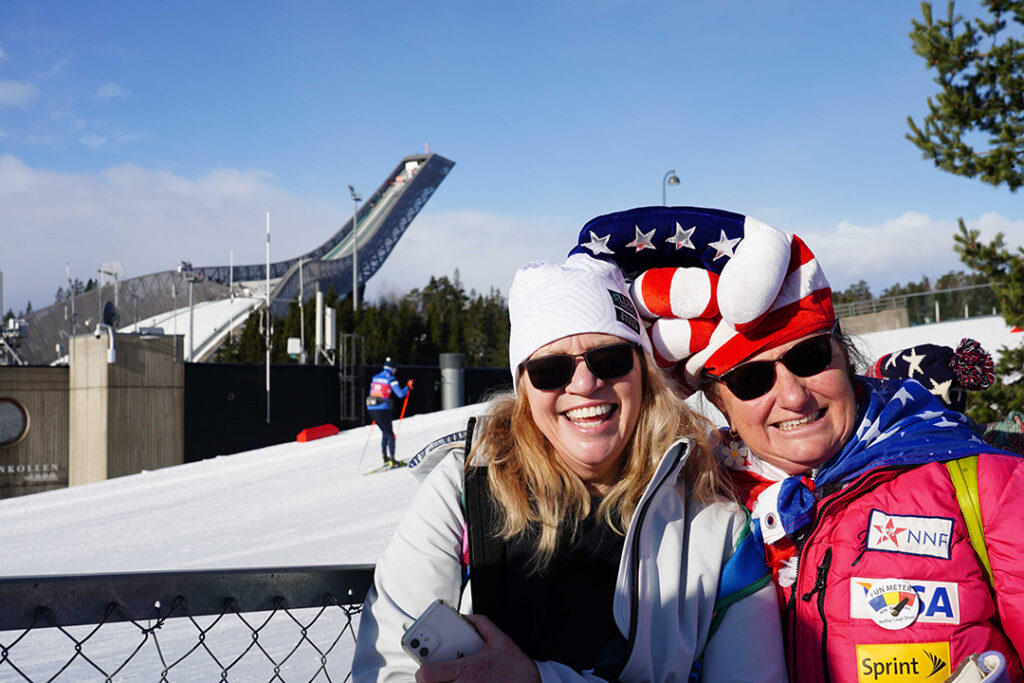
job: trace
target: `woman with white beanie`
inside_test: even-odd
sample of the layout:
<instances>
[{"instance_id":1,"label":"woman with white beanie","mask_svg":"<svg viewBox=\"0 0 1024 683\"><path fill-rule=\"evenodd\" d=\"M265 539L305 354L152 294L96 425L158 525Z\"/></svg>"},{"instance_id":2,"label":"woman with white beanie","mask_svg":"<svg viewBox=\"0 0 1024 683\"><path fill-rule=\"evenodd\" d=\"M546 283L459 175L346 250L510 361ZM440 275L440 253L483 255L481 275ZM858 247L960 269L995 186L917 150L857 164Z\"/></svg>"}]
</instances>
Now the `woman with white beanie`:
<instances>
[{"instance_id":1,"label":"woman with white beanie","mask_svg":"<svg viewBox=\"0 0 1024 683\"><path fill-rule=\"evenodd\" d=\"M466 464L453 455L440 463L425 480L380 562L362 614L353 669L354 681L415 679L419 681L682 681L693 675L708 681L785 681L778 608L761 555L751 543L746 513L725 497L726 485L704 438L710 427L690 409L653 361L650 343L616 266L579 254L564 264L532 263L518 271L509 292L510 354L514 391L494 399ZM431 602L440 597L466 614L486 642L478 653L449 661L419 665L399 646L402 633ZM486 494L487 524L468 514L466 486L476 472ZM485 566L469 558L481 556L466 541L482 536L496 549Z\"/></svg>"}]
</instances>

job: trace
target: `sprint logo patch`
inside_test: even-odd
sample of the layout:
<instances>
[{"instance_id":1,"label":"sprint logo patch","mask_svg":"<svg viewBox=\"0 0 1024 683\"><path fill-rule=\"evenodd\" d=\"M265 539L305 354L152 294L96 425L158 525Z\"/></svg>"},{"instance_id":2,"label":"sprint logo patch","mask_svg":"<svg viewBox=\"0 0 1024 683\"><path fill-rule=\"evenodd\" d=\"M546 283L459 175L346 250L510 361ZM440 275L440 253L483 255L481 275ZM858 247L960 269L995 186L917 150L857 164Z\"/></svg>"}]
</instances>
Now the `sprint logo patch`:
<instances>
[{"instance_id":1,"label":"sprint logo patch","mask_svg":"<svg viewBox=\"0 0 1024 683\"><path fill-rule=\"evenodd\" d=\"M910 516L890 515L879 510L872 510L868 524L866 549L880 551L933 557L943 559L949 559L953 525L953 519L942 517Z\"/></svg>"},{"instance_id":2,"label":"sprint logo patch","mask_svg":"<svg viewBox=\"0 0 1024 683\"><path fill-rule=\"evenodd\" d=\"M961 621L959 601L958 584L954 582L945 582L914 580L906 580L916 593L919 604L916 621L923 623L933 623L959 625ZM872 619L871 603L872 598L868 596L884 579L875 578L853 577L850 581L850 617L857 619Z\"/></svg>"},{"instance_id":3,"label":"sprint logo patch","mask_svg":"<svg viewBox=\"0 0 1024 683\"><path fill-rule=\"evenodd\" d=\"M950 674L950 649L948 641L910 644L870 644L857 646L858 683L914 683L919 682L938 683L945 680Z\"/></svg>"}]
</instances>

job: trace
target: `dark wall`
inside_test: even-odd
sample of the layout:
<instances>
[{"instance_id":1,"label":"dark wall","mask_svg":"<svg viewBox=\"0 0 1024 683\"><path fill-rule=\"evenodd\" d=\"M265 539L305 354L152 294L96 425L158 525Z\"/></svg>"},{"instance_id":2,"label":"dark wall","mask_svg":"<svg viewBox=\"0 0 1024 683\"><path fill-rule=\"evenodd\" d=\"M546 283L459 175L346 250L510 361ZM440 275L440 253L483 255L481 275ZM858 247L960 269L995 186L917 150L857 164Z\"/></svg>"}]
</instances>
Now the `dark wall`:
<instances>
[{"instance_id":1,"label":"dark wall","mask_svg":"<svg viewBox=\"0 0 1024 683\"><path fill-rule=\"evenodd\" d=\"M340 410L339 379L335 368L327 366L293 365L271 365L271 422L267 424L266 377L265 365L186 363L185 371L185 461L192 462L223 454L230 454L294 440L301 429L327 423L337 423Z\"/></svg>"},{"instance_id":2,"label":"dark wall","mask_svg":"<svg viewBox=\"0 0 1024 683\"><path fill-rule=\"evenodd\" d=\"M341 420L341 386L337 368L331 366L271 365L271 424L266 423L265 365L187 363L185 367L185 461L190 462L291 441L305 428L330 423L344 429L354 426ZM405 413L407 417L441 410L440 368L427 366L399 366L397 376L401 384L413 378L414 384ZM484 401L490 391L511 388L511 377L507 368L466 368L464 372L465 404ZM368 394L369 380L381 367L375 365L363 367L360 396ZM397 420L402 406L402 399L392 399L393 414ZM370 424L366 411L362 410L360 424Z\"/></svg>"}]
</instances>

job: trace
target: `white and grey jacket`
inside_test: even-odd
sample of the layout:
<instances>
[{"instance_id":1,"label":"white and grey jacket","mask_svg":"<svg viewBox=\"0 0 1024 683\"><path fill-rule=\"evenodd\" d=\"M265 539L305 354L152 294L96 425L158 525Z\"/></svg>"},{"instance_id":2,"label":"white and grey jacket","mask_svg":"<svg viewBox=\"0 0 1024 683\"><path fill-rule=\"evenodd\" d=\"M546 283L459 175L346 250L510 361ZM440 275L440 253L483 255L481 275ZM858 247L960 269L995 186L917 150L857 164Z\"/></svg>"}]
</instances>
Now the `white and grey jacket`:
<instances>
[{"instance_id":1,"label":"white and grey jacket","mask_svg":"<svg viewBox=\"0 0 1024 683\"><path fill-rule=\"evenodd\" d=\"M696 660L703 656L702 681L786 681L780 619L774 589L770 583L730 604L709 639L722 569L747 531L747 513L728 501L703 505L694 500L679 475L692 442L685 439L674 444L664 456L633 517L623 546L614 601L614 621L629 643L629 657L619 679L623 681L686 681ZM462 561L465 522L461 506L463 458L451 453L425 479L376 567L375 579L362 612L352 670L354 682L412 680L419 665L401 650L400 639L408 625L435 599L442 598L466 613L472 612L469 584L464 585ZM536 661L542 681L601 681L596 676L553 661Z\"/></svg>"}]
</instances>

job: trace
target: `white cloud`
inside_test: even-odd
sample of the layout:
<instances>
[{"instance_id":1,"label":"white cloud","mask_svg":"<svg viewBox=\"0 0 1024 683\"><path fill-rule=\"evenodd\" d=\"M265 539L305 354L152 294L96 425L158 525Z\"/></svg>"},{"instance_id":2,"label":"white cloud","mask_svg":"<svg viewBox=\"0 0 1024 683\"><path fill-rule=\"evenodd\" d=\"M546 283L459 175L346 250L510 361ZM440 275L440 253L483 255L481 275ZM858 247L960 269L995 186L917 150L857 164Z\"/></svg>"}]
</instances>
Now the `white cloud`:
<instances>
[{"instance_id":1,"label":"white cloud","mask_svg":"<svg viewBox=\"0 0 1024 683\"><path fill-rule=\"evenodd\" d=\"M129 133L118 131L114 131L110 134L113 140L118 143L123 143L134 142L147 136L143 133Z\"/></svg>"},{"instance_id":2,"label":"white cloud","mask_svg":"<svg viewBox=\"0 0 1024 683\"><path fill-rule=\"evenodd\" d=\"M416 218L375 276L368 282L367 295L371 299L392 294L403 294L415 287L423 288L432 276L452 276L457 268L464 288L486 294L491 287L496 287L506 296L516 269L532 260L562 261L575 238L577 227L567 224L559 228L548 222L526 222L481 212L463 211L437 214L425 213Z\"/></svg>"},{"instance_id":3,"label":"white cloud","mask_svg":"<svg viewBox=\"0 0 1024 683\"><path fill-rule=\"evenodd\" d=\"M272 259L278 260L296 256L318 246L349 217L329 206L279 190L271 173L257 169L216 169L194 179L163 170L124 164L95 173L54 173L31 167L13 155L0 153L0 225L4 226L0 249L0 270L4 272L5 308L22 309L29 299L36 308L52 303L54 291L64 283L64 261L71 263L72 277L88 280L103 261L122 261L126 278L171 269L182 259L201 265L226 265L233 250L235 264L263 263L265 251L265 212L271 211L273 232Z\"/></svg>"},{"instance_id":4,"label":"white cloud","mask_svg":"<svg viewBox=\"0 0 1024 683\"><path fill-rule=\"evenodd\" d=\"M81 137L79 140L83 145L92 149L97 149L107 143L107 137L96 134L90 134Z\"/></svg>"},{"instance_id":5,"label":"white cloud","mask_svg":"<svg viewBox=\"0 0 1024 683\"><path fill-rule=\"evenodd\" d=\"M0 80L0 108L9 107L22 106L31 102L39 96L39 90L37 86L31 83L9 80Z\"/></svg>"},{"instance_id":6,"label":"white cloud","mask_svg":"<svg viewBox=\"0 0 1024 683\"><path fill-rule=\"evenodd\" d=\"M47 146L56 144L62 140L62 136L57 133L48 133L46 134L33 134L25 137L25 142L30 145L39 146Z\"/></svg>"},{"instance_id":7,"label":"white cloud","mask_svg":"<svg viewBox=\"0 0 1024 683\"><path fill-rule=\"evenodd\" d=\"M841 290L862 279L868 283L876 296L891 285L918 281L926 275L933 280L950 271L968 271L955 252L953 236L958 230L956 218L934 219L922 212L909 212L875 225L859 225L844 221L831 230L806 230L800 235L815 253L834 289ZM998 213L987 213L977 217L964 217L968 228L979 229L983 239L989 240L1002 231L1009 246L1024 245L1024 221L1012 221Z\"/></svg>"},{"instance_id":8,"label":"white cloud","mask_svg":"<svg viewBox=\"0 0 1024 683\"><path fill-rule=\"evenodd\" d=\"M125 99L128 95L128 92L120 86L112 82L108 82L101 85L96 92L96 97L101 100L106 101L117 98Z\"/></svg>"}]
</instances>

